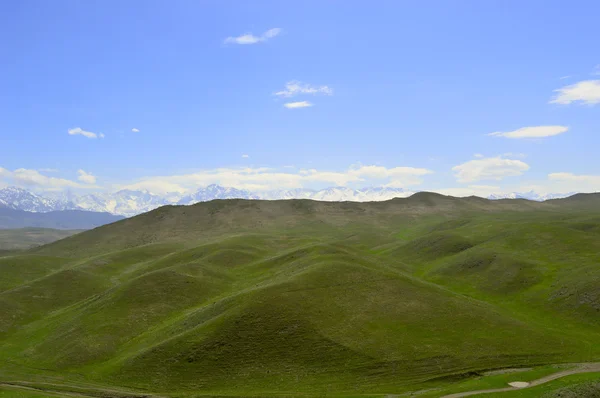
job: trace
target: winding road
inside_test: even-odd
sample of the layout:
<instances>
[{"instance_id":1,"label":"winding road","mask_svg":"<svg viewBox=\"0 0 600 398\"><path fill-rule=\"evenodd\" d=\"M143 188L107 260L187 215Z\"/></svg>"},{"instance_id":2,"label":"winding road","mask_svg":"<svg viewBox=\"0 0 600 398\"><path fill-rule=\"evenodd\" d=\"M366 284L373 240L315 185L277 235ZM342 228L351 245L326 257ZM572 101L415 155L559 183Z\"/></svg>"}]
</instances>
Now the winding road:
<instances>
[{"instance_id":1,"label":"winding road","mask_svg":"<svg viewBox=\"0 0 600 398\"><path fill-rule=\"evenodd\" d=\"M529 382L529 386L520 388L516 387L509 387L493 389L479 390L457 393L442 396L441 398L457 398L470 396L489 393L505 392L534 387L560 378L575 374L583 373L600 372L600 363L579 363L573 368L555 373ZM518 375L515 375L515 381L518 381Z\"/></svg>"}]
</instances>

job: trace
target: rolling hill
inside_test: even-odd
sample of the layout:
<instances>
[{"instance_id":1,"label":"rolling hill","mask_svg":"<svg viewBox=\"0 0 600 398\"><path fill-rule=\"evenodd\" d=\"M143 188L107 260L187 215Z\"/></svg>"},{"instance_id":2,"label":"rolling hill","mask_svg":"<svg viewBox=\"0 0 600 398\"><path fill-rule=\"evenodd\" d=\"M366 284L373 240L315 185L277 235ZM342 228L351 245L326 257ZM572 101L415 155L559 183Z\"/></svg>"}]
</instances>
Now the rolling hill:
<instances>
[{"instance_id":1,"label":"rolling hill","mask_svg":"<svg viewBox=\"0 0 600 398\"><path fill-rule=\"evenodd\" d=\"M0 381L14 381L92 389L149 392L163 396L381 396L444 386L490 369L600 360L600 198L594 194L541 202L452 197L422 192L406 198L366 203L349 202L217 200L189 206L165 206L144 214L87 231L18 255L0 257Z\"/></svg>"}]
</instances>

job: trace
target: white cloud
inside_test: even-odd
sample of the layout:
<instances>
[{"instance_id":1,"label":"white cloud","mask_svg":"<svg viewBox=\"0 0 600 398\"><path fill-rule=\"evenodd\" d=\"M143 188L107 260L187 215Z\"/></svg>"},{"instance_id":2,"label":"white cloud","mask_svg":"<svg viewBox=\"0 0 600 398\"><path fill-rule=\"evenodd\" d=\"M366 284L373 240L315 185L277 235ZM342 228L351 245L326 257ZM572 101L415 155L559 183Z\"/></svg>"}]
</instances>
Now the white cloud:
<instances>
[{"instance_id":1,"label":"white cloud","mask_svg":"<svg viewBox=\"0 0 600 398\"><path fill-rule=\"evenodd\" d=\"M387 168L380 166L359 166L350 168L343 172L331 171L321 171L314 169L302 169L296 172L288 171L278 171L268 168L223 168L182 175L145 177L132 184L120 186L119 189L145 189L157 194L164 194L168 192L189 192L210 184L218 184L223 186L260 191L265 191L273 189L288 189L304 187L308 185L321 184L343 186L353 183L360 183L371 179L384 180L383 184L392 184L396 186L407 186L420 184L423 176L433 172L427 169L408 167L401 167Z\"/></svg>"},{"instance_id":2,"label":"white cloud","mask_svg":"<svg viewBox=\"0 0 600 398\"><path fill-rule=\"evenodd\" d=\"M592 73L590 74L595 75L600 75L600 64L599 64L597 65L596 65Z\"/></svg>"},{"instance_id":3,"label":"white cloud","mask_svg":"<svg viewBox=\"0 0 600 398\"><path fill-rule=\"evenodd\" d=\"M555 173L551 173L548 175L549 179L554 180L561 180L578 181L595 182L600 183L600 176L590 175L577 175L572 173L564 172L559 172Z\"/></svg>"},{"instance_id":4,"label":"white cloud","mask_svg":"<svg viewBox=\"0 0 600 398\"><path fill-rule=\"evenodd\" d=\"M240 157L245 158L249 158L250 156L246 154L244 154Z\"/></svg>"},{"instance_id":5,"label":"white cloud","mask_svg":"<svg viewBox=\"0 0 600 398\"><path fill-rule=\"evenodd\" d=\"M275 37L280 34L282 30L279 28L272 28L263 33L262 37L265 39L269 39Z\"/></svg>"},{"instance_id":6,"label":"white cloud","mask_svg":"<svg viewBox=\"0 0 600 398\"><path fill-rule=\"evenodd\" d=\"M260 42L260 37L255 36L250 33L248 33L235 37L229 37L225 39L225 43L246 44L254 44Z\"/></svg>"},{"instance_id":7,"label":"white cloud","mask_svg":"<svg viewBox=\"0 0 600 398\"><path fill-rule=\"evenodd\" d=\"M135 133L140 132L140 130L136 128L132 128L131 131Z\"/></svg>"},{"instance_id":8,"label":"white cloud","mask_svg":"<svg viewBox=\"0 0 600 398\"><path fill-rule=\"evenodd\" d=\"M476 185L469 185L466 187L442 189L434 191L441 193L454 196L467 196L474 195L482 197L487 197L492 194L503 194L519 192L520 193L533 192L540 195L553 194L565 194L579 192L600 192L600 175L581 175L565 172L558 172L548 174L546 179L541 180L525 181L521 179L515 179L516 184L498 186Z\"/></svg>"},{"instance_id":9,"label":"white cloud","mask_svg":"<svg viewBox=\"0 0 600 398\"><path fill-rule=\"evenodd\" d=\"M236 37L230 37L226 38L224 42L227 44L238 44L242 45L255 44L261 42L263 42L275 37L280 34L282 30L279 28L272 28L263 33L261 36L255 36L251 33L246 33Z\"/></svg>"},{"instance_id":10,"label":"white cloud","mask_svg":"<svg viewBox=\"0 0 600 398\"><path fill-rule=\"evenodd\" d=\"M498 156L499 157L483 158L472 160L456 166L451 169L455 172L456 181L463 183L474 182L482 180L501 180L506 177L521 175L530 168L528 164L520 160L508 159Z\"/></svg>"},{"instance_id":11,"label":"white cloud","mask_svg":"<svg viewBox=\"0 0 600 398\"><path fill-rule=\"evenodd\" d=\"M104 134L100 133L99 135L95 133L83 130L82 128L78 127L76 127L68 130L68 134L71 135L81 135L88 138L93 139L100 137L100 138L104 138Z\"/></svg>"},{"instance_id":12,"label":"white cloud","mask_svg":"<svg viewBox=\"0 0 600 398\"><path fill-rule=\"evenodd\" d=\"M96 182L96 177L89 173L81 169L79 170L78 171L78 180L83 182L87 184L95 184Z\"/></svg>"},{"instance_id":13,"label":"white cloud","mask_svg":"<svg viewBox=\"0 0 600 398\"><path fill-rule=\"evenodd\" d=\"M478 158L483 158L484 156L483 154L477 153L473 155L475 156L473 157Z\"/></svg>"},{"instance_id":14,"label":"white cloud","mask_svg":"<svg viewBox=\"0 0 600 398\"><path fill-rule=\"evenodd\" d=\"M41 172L52 173L59 172L59 170L54 168L40 168L42 169L37 170Z\"/></svg>"},{"instance_id":15,"label":"white cloud","mask_svg":"<svg viewBox=\"0 0 600 398\"><path fill-rule=\"evenodd\" d=\"M285 103L283 106L289 109L293 109L302 108L311 107L314 105L313 104L307 101L298 101L300 102L295 102Z\"/></svg>"},{"instance_id":16,"label":"white cloud","mask_svg":"<svg viewBox=\"0 0 600 398\"><path fill-rule=\"evenodd\" d=\"M561 134L568 131L569 127L554 125L555 126L549 125L551 126L544 126L524 127L513 131L505 132L495 132L487 134L493 136L498 136L502 137L515 139L532 138L540 138L553 136Z\"/></svg>"},{"instance_id":17,"label":"white cloud","mask_svg":"<svg viewBox=\"0 0 600 398\"><path fill-rule=\"evenodd\" d=\"M289 98L297 95L306 94L317 95L315 94L333 95L333 90L329 87L325 85L319 86L314 86L297 81L290 81L285 84L285 89L274 93L274 95L285 98Z\"/></svg>"},{"instance_id":18,"label":"white cloud","mask_svg":"<svg viewBox=\"0 0 600 398\"><path fill-rule=\"evenodd\" d=\"M558 93L549 103L564 104L570 104L574 102L579 102L591 105L600 103L600 80L587 80L585 81L581 81L575 84L564 87L553 91Z\"/></svg>"},{"instance_id":19,"label":"white cloud","mask_svg":"<svg viewBox=\"0 0 600 398\"><path fill-rule=\"evenodd\" d=\"M520 185L505 187L500 191L493 193L523 192L533 191L538 194L542 195L549 194L564 194L578 192L600 192L600 175L592 175L576 174L568 172L555 172L547 175L547 179L524 182L522 180Z\"/></svg>"},{"instance_id":20,"label":"white cloud","mask_svg":"<svg viewBox=\"0 0 600 398\"><path fill-rule=\"evenodd\" d=\"M77 182L66 179L53 177L49 177L40 173L38 170L20 168L12 171L6 169L0 168L0 179L11 182L11 184L19 186L36 187L48 190L61 190L67 188L100 188L93 183L87 184L81 184Z\"/></svg>"},{"instance_id":21,"label":"white cloud","mask_svg":"<svg viewBox=\"0 0 600 398\"><path fill-rule=\"evenodd\" d=\"M559 78L559 79L563 80L571 78L571 75L565 75L567 76L563 76Z\"/></svg>"},{"instance_id":22,"label":"white cloud","mask_svg":"<svg viewBox=\"0 0 600 398\"><path fill-rule=\"evenodd\" d=\"M371 165L372 166L360 166L356 168L350 168L348 172L351 175L363 178L372 179L387 179L392 180L384 186L395 187L404 187L421 183L421 177L425 175L433 173L433 172L425 168L403 167L385 168L387 167Z\"/></svg>"}]
</instances>

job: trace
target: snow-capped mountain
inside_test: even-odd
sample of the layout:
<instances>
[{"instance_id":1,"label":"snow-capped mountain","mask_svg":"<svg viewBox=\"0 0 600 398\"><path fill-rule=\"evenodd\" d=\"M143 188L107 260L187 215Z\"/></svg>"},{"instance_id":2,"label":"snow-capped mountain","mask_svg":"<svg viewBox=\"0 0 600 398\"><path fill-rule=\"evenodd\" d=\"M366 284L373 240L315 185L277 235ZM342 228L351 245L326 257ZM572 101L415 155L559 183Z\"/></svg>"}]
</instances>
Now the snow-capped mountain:
<instances>
[{"instance_id":1,"label":"snow-capped mountain","mask_svg":"<svg viewBox=\"0 0 600 398\"><path fill-rule=\"evenodd\" d=\"M98 193L79 195L69 191L39 195L20 188L11 187L0 190L0 205L17 210L24 210L34 212L46 212L56 210L83 210L99 212L105 212L129 217L146 212L167 204L191 205L200 202L216 199L258 199L269 200L292 199L310 199L324 201L355 201L359 202L374 201L384 201L399 197L408 197L416 192L400 188L382 187L372 187L357 189L345 187L332 187L320 190L304 189L277 190L254 192L212 184L193 193L182 197L176 193L170 193L160 196L147 191L127 190L122 190L112 193ZM534 191L522 193L515 192L504 194L489 195L488 199L513 199L520 198L539 201L570 196L575 193L561 194L551 194L539 195Z\"/></svg>"},{"instance_id":2,"label":"snow-capped mountain","mask_svg":"<svg viewBox=\"0 0 600 398\"><path fill-rule=\"evenodd\" d=\"M152 194L147 191L121 190L112 194L90 194L79 197L75 203L81 208L90 211L102 211L127 216L132 216L152 210L167 204L171 204L168 200L160 196Z\"/></svg>"},{"instance_id":3,"label":"snow-capped mountain","mask_svg":"<svg viewBox=\"0 0 600 398\"><path fill-rule=\"evenodd\" d=\"M417 191L412 191L406 190L402 188L380 187L369 187L357 190L360 194L361 201L382 201L389 200L395 198L401 198L410 196Z\"/></svg>"},{"instance_id":4,"label":"snow-capped mountain","mask_svg":"<svg viewBox=\"0 0 600 398\"><path fill-rule=\"evenodd\" d=\"M333 187L317 191L313 191L307 198L315 200L326 201L356 201L360 202L371 201L381 201L388 200L399 197L406 197L416 193L413 191L407 191L401 188L377 187L372 187L357 189L353 189L345 187Z\"/></svg>"},{"instance_id":5,"label":"snow-capped mountain","mask_svg":"<svg viewBox=\"0 0 600 398\"><path fill-rule=\"evenodd\" d=\"M261 191L256 193L261 199L266 200L275 200L298 199L310 199L317 191L315 190L302 188L293 189L285 190L281 189L279 190Z\"/></svg>"},{"instance_id":6,"label":"snow-capped mountain","mask_svg":"<svg viewBox=\"0 0 600 398\"><path fill-rule=\"evenodd\" d=\"M259 196L248 191L234 188L227 188L215 184L211 184L205 188L202 188L192 194L185 196L179 200L177 204L184 205L189 205L205 201L209 201L215 199L261 199Z\"/></svg>"},{"instance_id":7,"label":"snow-capped mountain","mask_svg":"<svg viewBox=\"0 0 600 398\"><path fill-rule=\"evenodd\" d=\"M541 195L533 191L522 193L515 192L503 194L493 194L487 197L490 199L494 200L501 199L524 199L538 201L543 201L551 199L565 198L573 195L577 192L573 192L562 194L556 194L554 193Z\"/></svg>"},{"instance_id":8,"label":"snow-capped mountain","mask_svg":"<svg viewBox=\"0 0 600 398\"><path fill-rule=\"evenodd\" d=\"M151 193L146 191L121 190L114 193L97 193L82 195L77 195L70 191L66 191L61 193L53 193L49 194L51 198L59 202L73 203L73 208L87 211L104 212L127 216L132 216L149 211L164 205L174 203L168 199Z\"/></svg>"},{"instance_id":9,"label":"snow-capped mountain","mask_svg":"<svg viewBox=\"0 0 600 398\"><path fill-rule=\"evenodd\" d=\"M0 190L0 202L4 204L7 207L17 210L22 210L32 212L47 212L57 210L68 210L77 209L77 206L73 202L53 199L48 197L40 196L21 188L13 187L8 187Z\"/></svg>"}]
</instances>

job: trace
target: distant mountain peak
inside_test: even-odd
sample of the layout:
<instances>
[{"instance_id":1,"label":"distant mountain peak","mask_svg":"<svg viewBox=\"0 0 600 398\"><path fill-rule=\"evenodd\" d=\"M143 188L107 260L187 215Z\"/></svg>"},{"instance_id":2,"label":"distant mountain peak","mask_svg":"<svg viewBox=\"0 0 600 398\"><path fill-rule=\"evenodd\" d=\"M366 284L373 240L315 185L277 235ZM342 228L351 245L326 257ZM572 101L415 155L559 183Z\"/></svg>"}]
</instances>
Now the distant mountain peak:
<instances>
[{"instance_id":1,"label":"distant mountain peak","mask_svg":"<svg viewBox=\"0 0 600 398\"><path fill-rule=\"evenodd\" d=\"M55 210L83 210L109 213L127 216L132 216L149 211L161 206L173 204L188 205L218 199L255 199L270 200L309 199L321 201L349 201L358 202L381 201L412 196L414 200L436 200L433 198L449 198L442 195L430 192L417 193L402 188L370 186L356 189L342 186L334 186L318 190L306 188L280 189L257 192L214 184L210 184L186 195L174 192L163 195L157 195L145 190L123 189L113 193L92 193L78 195L69 190L62 192L39 195L18 187L8 187L0 190L0 206L34 212L47 212ZM539 195L533 191L520 193L514 192L503 194L490 195L487 199L524 199L540 201L571 196L576 193Z\"/></svg>"}]
</instances>

